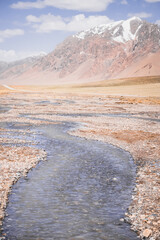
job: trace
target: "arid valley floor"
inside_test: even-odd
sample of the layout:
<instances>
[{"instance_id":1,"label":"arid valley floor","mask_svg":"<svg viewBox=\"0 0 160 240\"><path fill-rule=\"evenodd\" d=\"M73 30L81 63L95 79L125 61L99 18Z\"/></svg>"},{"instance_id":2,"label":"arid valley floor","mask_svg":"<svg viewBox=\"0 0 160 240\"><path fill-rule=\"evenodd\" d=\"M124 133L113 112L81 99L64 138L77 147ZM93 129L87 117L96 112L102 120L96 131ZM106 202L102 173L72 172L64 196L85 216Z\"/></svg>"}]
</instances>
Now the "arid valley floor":
<instances>
[{"instance_id":1,"label":"arid valley floor","mask_svg":"<svg viewBox=\"0 0 160 240\"><path fill-rule=\"evenodd\" d=\"M8 195L11 190L12 185L22 176L26 175L29 169L36 166L37 162L46 159L46 152L42 149L36 148L36 142L34 142L34 133L29 130L22 130L18 126L25 126L67 122L72 122L80 124L78 129L72 130L69 134L89 139L94 139L112 144L130 152L137 166L136 184L132 196L132 202L125 216L121 221L127 221L131 224L131 228L138 233L141 239L160 239L160 164L160 82L151 84L117 87L111 86L107 92L105 88L96 87L71 89L57 89L49 87L33 87L15 86L15 90L10 90L0 86L0 120L1 124L0 129L1 135L0 144L0 224L4 218ZM14 130L7 127L10 122L16 126ZM31 141L25 136L32 136Z\"/></svg>"}]
</instances>

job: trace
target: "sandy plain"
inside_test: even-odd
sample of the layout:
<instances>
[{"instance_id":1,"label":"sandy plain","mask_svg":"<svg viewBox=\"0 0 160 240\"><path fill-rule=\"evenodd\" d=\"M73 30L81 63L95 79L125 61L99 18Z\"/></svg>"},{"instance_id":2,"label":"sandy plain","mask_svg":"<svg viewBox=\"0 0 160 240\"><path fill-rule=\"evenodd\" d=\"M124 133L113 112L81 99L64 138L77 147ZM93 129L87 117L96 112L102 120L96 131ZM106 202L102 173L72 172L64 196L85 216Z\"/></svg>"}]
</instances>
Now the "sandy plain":
<instances>
[{"instance_id":1,"label":"sandy plain","mask_svg":"<svg viewBox=\"0 0 160 240\"><path fill-rule=\"evenodd\" d=\"M150 84L133 85L117 86L106 87L102 85L101 87L92 86L86 87L71 87L65 88L47 87L14 86L15 90L9 90L3 87L0 88L1 106L8 106L9 110L0 112L0 123L9 123L13 122L17 127L15 130L8 130L5 124L1 124L0 169L0 200L1 204L0 211L1 223L4 216L4 212L7 202L7 197L11 189L12 184L25 174L41 160L45 160L46 156L45 151L37 148L33 138L30 139L29 146L25 147L25 143L29 141L26 137L28 134L34 136L34 132L30 132L26 130L19 130L18 126L25 124L32 125L46 124L66 121L80 123L80 127L70 132L70 134L90 139L94 139L110 143L130 152L137 166L136 184L133 191L132 202L123 220L121 221L127 221L131 224L131 228L136 231L141 239L160 239L160 187L160 107L160 87L158 82ZM19 143L19 147L12 146ZM21 138L17 137L21 135Z\"/></svg>"}]
</instances>

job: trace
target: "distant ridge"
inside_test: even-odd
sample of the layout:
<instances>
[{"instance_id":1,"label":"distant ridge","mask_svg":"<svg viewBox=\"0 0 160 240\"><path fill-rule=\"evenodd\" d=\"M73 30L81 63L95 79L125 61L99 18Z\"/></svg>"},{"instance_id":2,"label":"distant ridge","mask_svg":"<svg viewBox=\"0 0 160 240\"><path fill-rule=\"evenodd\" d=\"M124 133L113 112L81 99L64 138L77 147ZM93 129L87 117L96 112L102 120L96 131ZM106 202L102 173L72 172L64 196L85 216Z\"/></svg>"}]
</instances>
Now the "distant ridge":
<instances>
[{"instance_id":1,"label":"distant ridge","mask_svg":"<svg viewBox=\"0 0 160 240\"><path fill-rule=\"evenodd\" d=\"M27 84L39 85L40 84L46 85L70 83L81 83L99 81L108 79L123 78L143 76L152 76L160 75L160 26L146 22L137 17L134 17L127 20L115 22L108 24L104 24L78 33L72 36L68 37L65 41L58 45L54 51L47 55L33 60L33 62L27 60L19 61L18 63L7 66L4 63L0 64L0 83L7 84L16 84L20 85Z\"/></svg>"}]
</instances>

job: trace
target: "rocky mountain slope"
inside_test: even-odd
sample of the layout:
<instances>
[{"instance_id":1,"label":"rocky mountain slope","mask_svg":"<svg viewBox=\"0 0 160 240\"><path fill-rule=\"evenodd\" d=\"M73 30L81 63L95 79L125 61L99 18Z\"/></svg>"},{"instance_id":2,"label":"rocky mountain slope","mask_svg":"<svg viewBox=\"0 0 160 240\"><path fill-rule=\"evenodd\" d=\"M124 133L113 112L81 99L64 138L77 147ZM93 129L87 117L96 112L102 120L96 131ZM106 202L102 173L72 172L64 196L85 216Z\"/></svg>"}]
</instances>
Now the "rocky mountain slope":
<instances>
[{"instance_id":1,"label":"rocky mountain slope","mask_svg":"<svg viewBox=\"0 0 160 240\"><path fill-rule=\"evenodd\" d=\"M91 29L76 34L68 38L63 42L57 46L55 50L49 54L34 61L33 63L29 64L23 62L5 69L0 75L0 83L4 82L10 84L56 84L65 83L94 81L114 78L127 77L141 76L160 75L160 28L158 25L149 23L136 17L134 17L124 21L115 22L105 25L101 25Z\"/></svg>"},{"instance_id":2,"label":"rocky mountain slope","mask_svg":"<svg viewBox=\"0 0 160 240\"><path fill-rule=\"evenodd\" d=\"M7 75L8 73L8 76L13 77L14 77L14 74L19 75L25 71L27 71L31 66L32 68L33 64L46 55L38 55L40 56L35 56L26 58L24 59L11 62L6 62L0 61L0 75L1 73L2 74L6 77L7 77ZM5 76L5 72L7 73L6 75L6 76ZM0 78L1 78L1 74L0 76Z\"/></svg>"}]
</instances>

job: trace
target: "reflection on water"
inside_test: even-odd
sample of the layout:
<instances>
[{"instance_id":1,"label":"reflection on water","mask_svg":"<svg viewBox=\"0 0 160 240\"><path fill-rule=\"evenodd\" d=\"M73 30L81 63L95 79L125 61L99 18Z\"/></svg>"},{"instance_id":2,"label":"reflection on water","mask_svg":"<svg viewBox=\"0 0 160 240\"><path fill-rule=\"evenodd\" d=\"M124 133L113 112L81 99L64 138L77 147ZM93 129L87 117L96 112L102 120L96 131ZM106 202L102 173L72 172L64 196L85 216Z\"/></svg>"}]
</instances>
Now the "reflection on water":
<instances>
[{"instance_id":1,"label":"reflection on water","mask_svg":"<svg viewBox=\"0 0 160 240\"><path fill-rule=\"evenodd\" d=\"M0 114L3 113L7 112L11 109L10 108L5 106L6 105L2 105L1 107L0 105Z\"/></svg>"},{"instance_id":2,"label":"reflection on water","mask_svg":"<svg viewBox=\"0 0 160 240\"><path fill-rule=\"evenodd\" d=\"M51 125L38 128L36 132L43 132L43 135L37 135L37 140L42 144L39 146L45 148L48 153L48 158L46 162L42 162L34 169L30 171L27 177L22 179L16 183L9 198L9 204L7 208L8 217L5 218L3 227L8 239L13 240L40 240L67 239L71 240L75 239L96 240L100 239L115 240L133 240L137 238L136 234L130 230L130 225L120 222L120 218L124 217L124 214L130 202L135 173L135 167L129 154L112 146L96 141L91 141L76 137L68 136L67 131L69 128L69 124L62 125Z\"/></svg>"}]
</instances>

